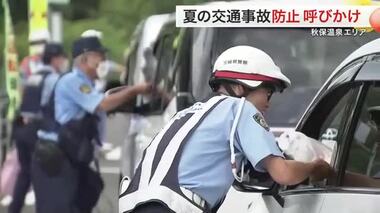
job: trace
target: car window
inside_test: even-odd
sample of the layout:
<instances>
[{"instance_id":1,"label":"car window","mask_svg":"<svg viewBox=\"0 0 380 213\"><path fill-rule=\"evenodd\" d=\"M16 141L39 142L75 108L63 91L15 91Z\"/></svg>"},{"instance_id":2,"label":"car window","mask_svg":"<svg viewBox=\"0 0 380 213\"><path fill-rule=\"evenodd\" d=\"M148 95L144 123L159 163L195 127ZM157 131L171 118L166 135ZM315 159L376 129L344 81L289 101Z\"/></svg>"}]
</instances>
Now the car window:
<instances>
[{"instance_id":1,"label":"car window","mask_svg":"<svg viewBox=\"0 0 380 213\"><path fill-rule=\"evenodd\" d=\"M326 145L331 149L336 151L337 146L339 142L338 137L338 135L341 129L344 124L347 113L349 109L348 110L349 103L353 94L353 90L350 90L349 92L344 95L328 114L327 116L322 123L319 132L318 141Z\"/></svg>"},{"instance_id":2,"label":"car window","mask_svg":"<svg viewBox=\"0 0 380 213\"><path fill-rule=\"evenodd\" d=\"M333 166L335 162L335 157L338 150L342 144L342 132L346 123L351 107L350 103L352 103L358 92L357 87L351 87L348 85L344 85L332 92L323 99L318 105L315 109L311 118L309 122L312 127L314 131L314 136L312 137L326 146L332 151L331 160L330 164ZM309 136L311 134L305 134Z\"/></svg>"},{"instance_id":3,"label":"car window","mask_svg":"<svg viewBox=\"0 0 380 213\"><path fill-rule=\"evenodd\" d=\"M348 171L357 173L372 177L380 178L380 87L374 85L369 88L364 101L362 107L360 114L352 141L347 162L346 170Z\"/></svg>"},{"instance_id":4,"label":"car window","mask_svg":"<svg viewBox=\"0 0 380 213\"><path fill-rule=\"evenodd\" d=\"M359 89L359 85L353 85L350 83L346 83L330 91L317 103L317 105L309 110L312 110L306 119L306 122L297 130L325 145L331 152L331 162L328 162L333 166L335 163L338 150L342 147L342 133L347 121L350 110L351 112L353 100L357 97ZM296 186L296 188L313 187L306 181ZM295 188L290 186L286 188L286 190Z\"/></svg>"},{"instance_id":5,"label":"car window","mask_svg":"<svg viewBox=\"0 0 380 213\"><path fill-rule=\"evenodd\" d=\"M128 85L134 85L133 78L135 71L136 67L137 53L137 48L138 44L135 45L137 46L133 46L131 51L127 60L127 64L128 78L127 76L128 81ZM129 77L130 76L132 77Z\"/></svg>"},{"instance_id":6,"label":"car window","mask_svg":"<svg viewBox=\"0 0 380 213\"><path fill-rule=\"evenodd\" d=\"M127 70L126 81L128 85L134 85L139 82L134 82L135 76L134 78L136 68L137 56L138 48L140 44L141 37L143 28L145 21L142 21L137 25L135 30L131 38L132 38L127 51L126 66Z\"/></svg>"},{"instance_id":7,"label":"car window","mask_svg":"<svg viewBox=\"0 0 380 213\"><path fill-rule=\"evenodd\" d=\"M325 94L321 94L322 97L315 106L312 106L304 119L305 121L300 124L298 130L313 139L320 142L329 148L331 152L331 161L329 162L333 167L337 161L336 156L342 144L342 133L349 116L347 116L352 109L352 104L358 95L360 86L350 83L345 83L335 88L330 90Z\"/></svg>"},{"instance_id":8,"label":"car window","mask_svg":"<svg viewBox=\"0 0 380 213\"><path fill-rule=\"evenodd\" d=\"M168 73L170 68L172 64L175 53L175 51L173 48L174 35L167 35L160 41L159 48L159 52L157 57L158 59L157 72L155 82L159 89L165 90L165 86L167 85L169 79L168 78Z\"/></svg>"},{"instance_id":9,"label":"car window","mask_svg":"<svg viewBox=\"0 0 380 213\"><path fill-rule=\"evenodd\" d=\"M193 40L193 28L187 28L185 29L181 29L179 35L177 43L177 50L174 63L170 73L171 79L173 79L173 85L169 85L169 89L172 88L172 93L177 93L177 109L179 111L189 106L193 103L193 99L189 91L191 91L191 82L189 80L193 74L191 72L193 65L191 62L193 57L191 53L193 48L192 42ZM184 98L178 98L179 97L186 97Z\"/></svg>"},{"instance_id":10,"label":"car window","mask_svg":"<svg viewBox=\"0 0 380 213\"><path fill-rule=\"evenodd\" d=\"M157 89L152 96L159 99L160 104L159 105L160 110L164 110L166 106L172 98L174 94L172 90L173 79L170 73L174 59L176 51L176 49L173 45L177 34L175 32L167 34L160 38L155 48L154 53L156 59L157 57L157 62L155 70L156 70L155 76L154 83Z\"/></svg>"},{"instance_id":11,"label":"car window","mask_svg":"<svg viewBox=\"0 0 380 213\"><path fill-rule=\"evenodd\" d=\"M347 118L346 113L348 113L349 107L353 99L357 96L358 90L358 86L355 86L350 83L347 83L332 90L328 91L328 93L324 94L320 101L313 107L310 110L300 125L299 130L309 137L313 138L320 141L327 140L332 140L337 141L338 139L339 130L342 126Z\"/></svg>"}]
</instances>

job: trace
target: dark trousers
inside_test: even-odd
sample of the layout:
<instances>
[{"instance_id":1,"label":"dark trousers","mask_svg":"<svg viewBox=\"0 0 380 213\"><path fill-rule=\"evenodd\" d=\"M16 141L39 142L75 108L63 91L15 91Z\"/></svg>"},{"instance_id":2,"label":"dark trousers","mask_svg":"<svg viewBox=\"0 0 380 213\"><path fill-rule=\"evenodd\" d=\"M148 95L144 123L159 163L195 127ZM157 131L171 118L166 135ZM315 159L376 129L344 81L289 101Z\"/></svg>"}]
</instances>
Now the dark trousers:
<instances>
[{"instance_id":1,"label":"dark trousers","mask_svg":"<svg viewBox=\"0 0 380 213\"><path fill-rule=\"evenodd\" d=\"M157 202L151 202L138 206L134 211L133 209L133 213L174 213L174 212L165 206Z\"/></svg>"},{"instance_id":2,"label":"dark trousers","mask_svg":"<svg viewBox=\"0 0 380 213\"><path fill-rule=\"evenodd\" d=\"M32 154L34 149L34 145L36 140L35 131L32 127L31 127L26 127L15 134L24 134L24 138L17 137L16 142L16 147L18 151L18 157L20 165L20 172L17 178L13 194L13 198L12 202L9 207L9 213L20 213L23 207L25 197L31 185L31 166ZM30 128L26 130L25 128Z\"/></svg>"},{"instance_id":3,"label":"dark trousers","mask_svg":"<svg viewBox=\"0 0 380 213\"><path fill-rule=\"evenodd\" d=\"M63 160L61 170L57 176L51 177L42 169L40 165L37 161L35 157L33 157L32 164L32 180L34 188L36 199L36 213L78 213L80 212L76 206L75 201L78 188L78 169L72 166L72 165L66 157Z\"/></svg>"}]
</instances>

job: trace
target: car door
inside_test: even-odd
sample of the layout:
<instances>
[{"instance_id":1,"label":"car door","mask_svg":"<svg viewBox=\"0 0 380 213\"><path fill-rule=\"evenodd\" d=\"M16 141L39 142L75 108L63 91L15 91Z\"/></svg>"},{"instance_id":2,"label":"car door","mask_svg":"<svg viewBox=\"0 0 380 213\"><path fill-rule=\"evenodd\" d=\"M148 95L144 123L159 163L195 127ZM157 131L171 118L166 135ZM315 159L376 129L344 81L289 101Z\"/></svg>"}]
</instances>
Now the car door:
<instances>
[{"instance_id":1,"label":"car door","mask_svg":"<svg viewBox=\"0 0 380 213\"><path fill-rule=\"evenodd\" d=\"M152 82L156 88L150 96L149 102L145 103L141 102L137 103L137 107L135 112L132 116L130 127L127 138L130 144L129 149L131 175L132 175L142 156L143 151L149 144L153 138L163 126L174 114L177 111L174 96L173 78L171 73L170 73L175 53L175 48L172 47L176 36L175 24L173 21L163 28L152 50L153 55L152 59L156 60L155 62L147 61L147 63L154 63L155 65L154 69L151 69Z\"/></svg>"},{"instance_id":2,"label":"car door","mask_svg":"<svg viewBox=\"0 0 380 213\"><path fill-rule=\"evenodd\" d=\"M332 162L329 163L334 167L338 166L337 160L344 141L344 132L346 129L346 125L350 119L349 115L354 104L362 87L357 85L353 85L350 83L346 83L329 92L326 96L315 109L316 110L312 116L315 116L313 127L315 129L313 134L314 139L317 139L334 150ZM335 187L333 183L337 180L331 180L327 182L322 182L315 185L308 182L302 183L295 187L288 186L279 192L284 201L283 211L284 213L291 212L319 212L323 205L325 199L331 191L331 187Z\"/></svg>"},{"instance_id":3,"label":"car door","mask_svg":"<svg viewBox=\"0 0 380 213\"><path fill-rule=\"evenodd\" d=\"M298 126L297 130L302 132L306 135L317 140L333 149L333 153L330 165L338 170L341 166L340 157L344 148L347 133L347 129L352 120L351 114L355 108L361 93L363 91L364 85L352 81L353 77L365 62L362 60L357 60L348 66L340 72L327 84L306 113L303 119ZM325 200L336 186L337 180L335 179L315 184L311 184L307 181L295 186L279 186L276 193L267 193L267 195L263 195L264 204L258 206L268 212L282 212L286 213L295 212L308 212L315 213L319 212L324 205Z\"/></svg>"},{"instance_id":4,"label":"car door","mask_svg":"<svg viewBox=\"0 0 380 213\"><path fill-rule=\"evenodd\" d=\"M380 56L369 56L367 60L355 78L355 81L363 85L356 105L353 109L351 115L351 122L347 126L347 130L344 134L344 144L341 150L341 154L338 159L339 163L337 169L338 173L338 177L336 186L330 189L330 193L326 195L324 203L321 209L321 213L330 212L338 208L342 212L361 212L372 213L379 212L380 204L380 144L380 61Z\"/></svg>"},{"instance_id":5,"label":"car door","mask_svg":"<svg viewBox=\"0 0 380 213\"><path fill-rule=\"evenodd\" d=\"M127 85L134 85L138 82L134 82L135 75L143 75L138 72L136 72L137 68L136 67L137 63L138 51L140 44L145 22L143 19L136 27L131 38L131 40L127 50L126 61L126 72L124 75L123 83ZM130 154L134 147L130 140L131 135L128 132L130 128L132 114L129 109L129 111L121 113L120 114L123 118L123 129L122 129L125 133L123 136L122 151L121 155L120 170L121 176L127 176L131 177L134 171L133 164L131 159L133 159L133 155Z\"/></svg>"}]
</instances>

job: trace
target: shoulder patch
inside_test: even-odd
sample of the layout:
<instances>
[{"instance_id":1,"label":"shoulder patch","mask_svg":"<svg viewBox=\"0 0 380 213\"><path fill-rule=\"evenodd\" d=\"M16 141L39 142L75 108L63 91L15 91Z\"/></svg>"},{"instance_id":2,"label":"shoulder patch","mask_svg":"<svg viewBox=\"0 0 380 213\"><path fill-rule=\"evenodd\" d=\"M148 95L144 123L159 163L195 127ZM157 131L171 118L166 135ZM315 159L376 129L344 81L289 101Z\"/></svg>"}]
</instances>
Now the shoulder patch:
<instances>
[{"instance_id":1,"label":"shoulder patch","mask_svg":"<svg viewBox=\"0 0 380 213\"><path fill-rule=\"evenodd\" d=\"M86 84L82 84L80 87L80 91L85 94L87 94L91 92L91 87Z\"/></svg>"},{"instance_id":2,"label":"shoulder patch","mask_svg":"<svg viewBox=\"0 0 380 213\"><path fill-rule=\"evenodd\" d=\"M261 126L266 130L268 131L270 130L268 125L263 117L260 113L256 113L253 117L254 120Z\"/></svg>"}]
</instances>

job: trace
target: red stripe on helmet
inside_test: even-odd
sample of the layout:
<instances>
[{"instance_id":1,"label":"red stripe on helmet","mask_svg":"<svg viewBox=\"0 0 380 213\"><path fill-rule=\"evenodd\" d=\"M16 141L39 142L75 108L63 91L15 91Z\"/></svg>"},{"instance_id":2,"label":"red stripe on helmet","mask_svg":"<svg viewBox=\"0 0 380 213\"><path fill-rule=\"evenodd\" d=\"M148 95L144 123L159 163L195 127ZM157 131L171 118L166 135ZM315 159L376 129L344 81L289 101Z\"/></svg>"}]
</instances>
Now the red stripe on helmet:
<instances>
[{"instance_id":1,"label":"red stripe on helmet","mask_svg":"<svg viewBox=\"0 0 380 213\"><path fill-rule=\"evenodd\" d=\"M214 74L215 77L220 78L227 78L236 79L247 80L262 81L279 82L279 80L275 78L270 77L258 74L251 74L241 73L230 71L221 71L217 70Z\"/></svg>"}]
</instances>

